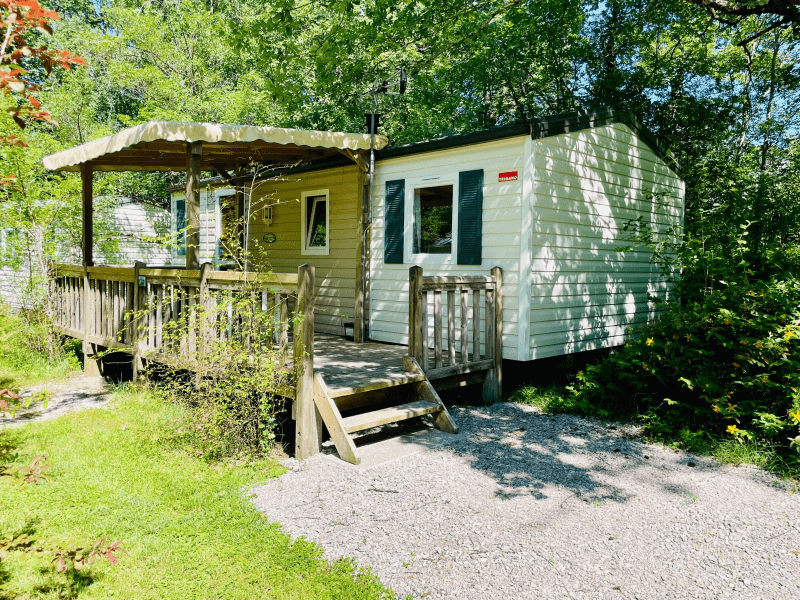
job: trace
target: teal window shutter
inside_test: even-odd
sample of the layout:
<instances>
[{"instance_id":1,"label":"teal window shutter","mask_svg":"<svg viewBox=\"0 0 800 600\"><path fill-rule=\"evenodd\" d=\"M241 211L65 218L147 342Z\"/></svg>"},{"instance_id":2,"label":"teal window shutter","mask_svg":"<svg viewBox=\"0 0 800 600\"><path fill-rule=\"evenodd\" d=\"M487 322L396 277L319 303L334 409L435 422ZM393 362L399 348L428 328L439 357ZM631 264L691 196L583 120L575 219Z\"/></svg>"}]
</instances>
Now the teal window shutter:
<instances>
[{"instance_id":1,"label":"teal window shutter","mask_svg":"<svg viewBox=\"0 0 800 600\"><path fill-rule=\"evenodd\" d=\"M480 265L482 260L482 219L484 170L473 170L459 173L459 200L458 233L457 264Z\"/></svg>"},{"instance_id":2,"label":"teal window shutter","mask_svg":"<svg viewBox=\"0 0 800 600\"><path fill-rule=\"evenodd\" d=\"M385 237L384 260L385 264L403 264L404 231L404 212L405 184L404 180L386 181L385 208Z\"/></svg>"}]
</instances>

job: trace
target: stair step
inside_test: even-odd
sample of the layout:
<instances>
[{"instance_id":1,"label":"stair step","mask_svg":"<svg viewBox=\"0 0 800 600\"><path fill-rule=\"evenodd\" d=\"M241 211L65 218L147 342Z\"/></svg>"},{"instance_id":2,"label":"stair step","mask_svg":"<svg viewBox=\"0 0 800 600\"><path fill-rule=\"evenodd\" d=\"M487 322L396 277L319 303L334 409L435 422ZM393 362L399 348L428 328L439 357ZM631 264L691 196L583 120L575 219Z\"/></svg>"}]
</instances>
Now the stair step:
<instances>
[{"instance_id":1,"label":"stair step","mask_svg":"<svg viewBox=\"0 0 800 600\"><path fill-rule=\"evenodd\" d=\"M328 396L333 399L345 396L349 396L392 387L423 381L425 380L425 374L412 374L403 377L399 377L377 381L366 386L352 387L328 388Z\"/></svg>"},{"instance_id":2,"label":"stair step","mask_svg":"<svg viewBox=\"0 0 800 600\"><path fill-rule=\"evenodd\" d=\"M342 422L347 433L352 433L386 424L400 421L424 415L438 412L442 410L440 405L425 401L418 401L353 416L342 419Z\"/></svg>"}]
</instances>

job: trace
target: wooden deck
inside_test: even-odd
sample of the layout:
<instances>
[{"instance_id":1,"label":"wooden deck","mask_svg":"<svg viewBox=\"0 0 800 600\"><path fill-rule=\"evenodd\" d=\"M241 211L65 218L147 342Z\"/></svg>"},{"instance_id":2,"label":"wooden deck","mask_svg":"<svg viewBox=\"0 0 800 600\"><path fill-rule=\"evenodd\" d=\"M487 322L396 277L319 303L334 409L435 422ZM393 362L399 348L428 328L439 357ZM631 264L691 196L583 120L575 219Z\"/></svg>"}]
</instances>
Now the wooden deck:
<instances>
[{"instance_id":1,"label":"wooden deck","mask_svg":"<svg viewBox=\"0 0 800 600\"><path fill-rule=\"evenodd\" d=\"M53 265L54 326L62 333L83 340L86 371L100 373L103 347L132 353L134 378L146 362L176 351L190 362L206 360L204 352L216 341L234 339L251 348L251 336L262 336L264 329L246 329L245 324L274 323L276 348L299 363L295 379L280 392L292 400L292 416L296 420L295 453L300 460L319 451L324 427L329 432L343 458L356 463L360 460L350 433L428 414L438 429L455 433L457 429L437 392L454 387L481 383L484 403L496 402L501 392L502 310L502 270L493 267L491 276L424 277L419 266L409 269L409 346L376 342L356 342L314 331L315 268L301 264L296 275L214 271L208 263L197 270L149 268L138 262L133 268ZM255 319L232 312L234 298L259 318ZM175 326L183 333L176 344L163 335L166 328ZM296 307L290 318L289 303Z\"/></svg>"},{"instance_id":2,"label":"wooden deck","mask_svg":"<svg viewBox=\"0 0 800 600\"><path fill-rule=\"evenodd\" d=\"M407 346L376 342L356 343L337 336L316 333L314 337L314 372L322 374L328 387L332 390L347 388L364 388L380 384L391 386L392 383L403 383L409 376L403 369L402 359L409 354Z\"/></svg>"},{"instance_id":3,"label":"wooden deck","mask_svg":"<svg viewBox=\"0 0 800 600\"><path fill-rule=\"evenodd\" d=\"M314 372L322 374L328 386L332 391L348 389L352 390L376 387L390 387L408 382L409 375L403 368L403 358L409 355L408 346L371 341L363 343L357 343L338 336L315 333L314 340ZM480 368L472 370L458 366L468 361L457 351L455 364L451 365L446 354L443 360L443 365L439 370L435 369L434 357L430 357L428 377L438 390L480 382L485 378L484 356L474 361Z\"/></svg>"}]
</instances>

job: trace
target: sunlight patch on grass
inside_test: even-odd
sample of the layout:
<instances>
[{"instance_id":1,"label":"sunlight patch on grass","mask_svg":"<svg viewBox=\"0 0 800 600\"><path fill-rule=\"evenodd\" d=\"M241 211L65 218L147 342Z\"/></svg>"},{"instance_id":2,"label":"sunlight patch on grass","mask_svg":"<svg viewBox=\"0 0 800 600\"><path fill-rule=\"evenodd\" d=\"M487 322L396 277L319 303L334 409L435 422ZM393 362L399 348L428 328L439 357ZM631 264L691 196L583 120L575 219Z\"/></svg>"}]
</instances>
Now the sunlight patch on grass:
<instances>
[{"instance_id":1,"label":"sunlight patch on grass","mask_svg":"<svg viewBox=\"0 0 800 600\"><path fill-rule=\"evenodd\" d=\"M52 361L42 355L32 351L19 342L20 333L25 327L20 317L11 314L0 306L0 389L7 388L21 388L52 380L62 379L79 371L80 367L76 352L78 342L72 341L65 348L65 352Z\"/></svg>"},{"instance_id":2,"label":"sunlight patch on grass","mask_svg":"<svg viewBox=\"0 0 800 600\"><path fill-rule=\"evenodd\" d=\"M38 454L46 454L53 467L44 483L22 487L0 480L0 535L28 530L36 539L56 543L85 544L107 535L109 540L121 540L126 553L114 569L104 562L96 563L88 577L66 593L78 598L334 598L361 599L389 597L378 581L369 574L357 574L352 564L342 561L332 564L322 560L320 548L302 539L294 542L275 525L267 522L246 497L249 487L284 472L274 461L265 460L242 466L204 461L182 437L182 410L141 393L133 394L118 390L109 408L82 411L48 422L30 424L14 433L20 465ZM9 589L36 597L57 598L65 592L42 558L4 560Z\"/></svg>"}]
</instances>

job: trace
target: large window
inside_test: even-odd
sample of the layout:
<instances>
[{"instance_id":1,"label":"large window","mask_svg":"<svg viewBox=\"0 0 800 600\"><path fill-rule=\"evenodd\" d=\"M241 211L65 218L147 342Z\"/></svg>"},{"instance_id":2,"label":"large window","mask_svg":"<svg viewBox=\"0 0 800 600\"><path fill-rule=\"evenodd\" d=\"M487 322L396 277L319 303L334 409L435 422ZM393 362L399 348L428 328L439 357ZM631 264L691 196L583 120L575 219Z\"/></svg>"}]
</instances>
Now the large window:
<instances>
[{"instance_id":1,"label":"large window","mask_svg":"<svg viewBox=\"0 0 800 600\"><path fill-rule=\"evenodd\" d=\"M417 254L448 254L452 253L453 233L453 185L440 185L428 187L419 187L414 190L413 221L413 242L412 253Z\"/></svg>"},{"instance_id":2,"label":"large window","mask_svg":"<svg viewBox=\"0 0 800 600\"><path fill-rule=\"evenodd\" d=\"M329 255L329 235L330 231L329 224L330 203L328 190L317 190L303 193L301 197L301 217L302 229L301 234L302 254L311 255Z\"/></svg>"}]
</instances>

